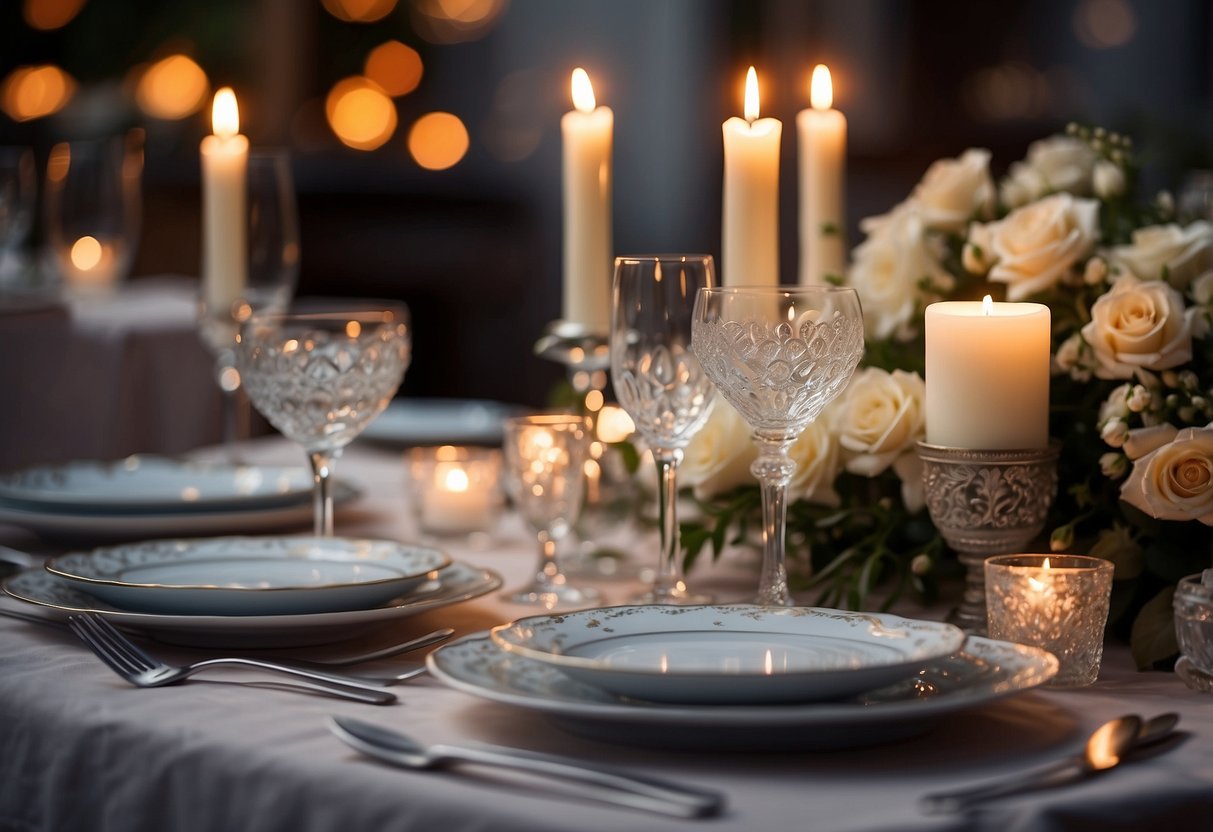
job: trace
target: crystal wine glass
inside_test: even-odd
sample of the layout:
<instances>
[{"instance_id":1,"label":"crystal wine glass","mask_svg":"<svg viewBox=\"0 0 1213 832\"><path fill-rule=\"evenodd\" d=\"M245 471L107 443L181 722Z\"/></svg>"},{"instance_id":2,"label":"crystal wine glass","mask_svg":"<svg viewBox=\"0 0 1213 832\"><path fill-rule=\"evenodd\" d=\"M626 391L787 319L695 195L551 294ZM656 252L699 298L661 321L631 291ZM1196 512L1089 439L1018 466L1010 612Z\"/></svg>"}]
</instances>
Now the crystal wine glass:
<instances>
[{"instance_id":1,"label":"crystal wine glass","mask_svg":"<svg viewBox=\"0 0 1213 832\"><path fill-rule=\"evenodd\" d=\"M0 288L22 273L21 252L31 228L36 199L36 177L33 151L29 147L3 146L0 150Z\"/></svg>"},{"instance_id":2,"label":"crystal wine glass","mask_svg":"<svg viewBox=\"0 0 1213 832\"><path fill-rule=\"evenodd\" d=\"M402 381L412 355L407 308L402 304L381 304L372 302L328 311L285 313L254 313L238 335L237 366L253 406L281 433L304 447L312 464L315 486L315 534L329 536L334 532L330 476L334 461L345 447L387 406Z\"/></svg>"},{"instance_id":3,"label":"crystal wine glass","mask_svg":"<svg viewBox=\"0 0 1213 832\"><path fill-rule=\"evenodd\" d=\"M750 468L762 487L764 555L757 604L790 606L785 560L786 490L796 466L787 451L803 431L846 386L864 351L862 312L854 289L824 286L801 287L742 287L701 289L695 305L692 349L724 398L740 413L752 430L759 455Z\"/></svg>"},{"instance_id":4,"label":"crystal wine glass","mask_svg":"<svg viewBox=\"0 0 1213 832\"><path fill-rule=\"evenodd\" d=\"M504 426L504 449L507 489L518 511L537 536L540 546L540 561L534 578L527 586L506 595L507 599L515 603L543 606L548 609L584 606L599 600L597 590L573 586L561 569L556 554L558 543L570 533L580 512L585 489L583 469L589 446L588 421L582 416L567 414L538 414L507 419Z\"/></svg>"},{"instance_id":5,"label":"crystal wine glass","mask_svg":"<svg viewBox=\"0 0 1213 832\"><path fill-rule=\"evenodd\" d=\"M244 434L241 423L246 422L247 406L239 407L240 374L236 367L235 346L238 329L255 312L283 312L293 296L299 273L299 239L296 202L288 157L286 152L267 150L251 152L247 161L245 202L242 221L244 253L230 258L204 252L203 277L199 298L198 321L201 338L215 359L215 378L224 395L223 439L229 444Z\"/></svg>"},{"instance_id":6,"label":"crystal wine glass","mask_svg":"<svg viewBox=\"0 0 1213 832\"><path fill-rule=\"evenodd\" d=\"M637 601L644 603L700 603L710 599L689 594L680 567L680 536L676 510L678 495L675 475L687 443L706 421L715 390L691 350L692 316L697 290L715 285L713 257L704 254L616 257L610 342L611 373L615 394L652 451L658 470L660 537L660 561L653 584Z\"/></svg>"}]
</instances>

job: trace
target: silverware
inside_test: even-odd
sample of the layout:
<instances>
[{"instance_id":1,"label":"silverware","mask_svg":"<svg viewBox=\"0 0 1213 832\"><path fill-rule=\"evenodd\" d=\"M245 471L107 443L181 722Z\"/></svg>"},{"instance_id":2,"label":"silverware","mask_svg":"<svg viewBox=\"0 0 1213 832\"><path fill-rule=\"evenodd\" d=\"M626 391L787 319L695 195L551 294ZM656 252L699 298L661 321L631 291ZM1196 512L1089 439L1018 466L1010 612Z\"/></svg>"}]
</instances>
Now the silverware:
<instances>
[{"instance_id":1,"label":"silverware","mask_svg":"<svg viewBox=\"0 0 1213 832\"><path fill-rule=\"evenodd\" d=\"M1143 726L1141 718L1136 715L1127 715L1105 722L1089 738L1082 753L1068 757L1058 762L1029 772L1024 775L960 791L928 795L921 800L922 809L929 813L942 813L963 811L980 802L1042 788L1048 788L1079 782L1097 773L1111 769L1120 763L1128 751L1139 743ZM1157 729L1152 729L1150 742L1160 737L1152 736Z\"/></svg>"},{"instance_id":2,"label":"silverware","mask_svg":"<svg viewBox=\"0 0 1213 832\"><path fill-rule=\"evenodd\" d=\"M591 765L569 758L529 751L485 745L462 747L441 745L423 746L402 733L356 719L335 716L330 718L329 729L347 745L371 757L396 766L415 770L438 769L462 763L496 766L567 779L594 788L586 795L596 799L632 808L685 818L707 817L719 813L725 804L725 797L717 792L684 786L653 778L642 777L600 764Z\"/></svg>"},{"instance_id":3,"label":"silverware","mask_svg":"<svg viewBox=\"0 0 1213 832\"><path fill-rule=\"evenodd\" d=\"M138 687L157 687L176 683L210 667L232 665L265 669L295 677L300 683L319 690L370 704L387 704L396 701L397 697L377 683L346 676L247 658L219 658L205 660L181 666L172 666L143 651L100 616L85 613L68 617L68 626L116 673Z\"/></svg>"},{"instance_id":4,"label":"silverware","mask_svg":"<svg viewBox=\"0 0 1213 832\"><path fill-rule=\"evenodd\" d=\"M363 653L309 662L309 664L334 666L349 666L379 660L422 648L445 641L455 634L453 628L441 628L425 635L394 645Z\"/></svg>"}]
</instances>

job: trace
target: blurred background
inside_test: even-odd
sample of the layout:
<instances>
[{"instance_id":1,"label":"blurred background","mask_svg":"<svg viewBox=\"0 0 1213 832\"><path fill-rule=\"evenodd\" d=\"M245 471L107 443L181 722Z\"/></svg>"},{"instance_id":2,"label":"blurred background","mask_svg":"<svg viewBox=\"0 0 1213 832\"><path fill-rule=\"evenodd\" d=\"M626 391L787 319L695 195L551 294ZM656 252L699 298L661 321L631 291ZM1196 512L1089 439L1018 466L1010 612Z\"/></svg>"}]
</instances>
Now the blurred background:
<instances>
[{"instance_id":1,"label":"blurred background","mask_svg":"<svg viewBox=\"0 0 1213 832\"><path fill-rule=\"evenodd\" d=\"M781 256L785 281L796 279L795 113L806 106L812 65L825 62L833 72L836 106L849 117L848 230L853 245L861 217L883 212L905 196L932 160L978 145L993 150L996 175L1022 156L1028 144L1075 120L1129 133L1141 152L1147 189L1178 188L1186 171L1213 167L1213 5L1205 0L1034 0L993 4L954 0L180 0L6 0L0 4L0 144L33 146L41 181L55 142L141 130L144 154L142 227L130 277L198 274L201 238L199 141L210 131L210 100L218 86L233 86L241 105L241 129L255 147L288 147L298 196L302 254L298 294L400 298L414 311L415 352L403 393L420 397L474 397L539 405L564 372L531 354L542 326L560 315L561 224L560 115L570 109L569 74L576 65L588 69L599 102L615 109L614 239L619 253L683 250L720 254L721 121L740 112L745 67L758 66L764 115L782 119ZM37 252L46 233L37 221L27 245Z\"/></svg>"}]
</instances>

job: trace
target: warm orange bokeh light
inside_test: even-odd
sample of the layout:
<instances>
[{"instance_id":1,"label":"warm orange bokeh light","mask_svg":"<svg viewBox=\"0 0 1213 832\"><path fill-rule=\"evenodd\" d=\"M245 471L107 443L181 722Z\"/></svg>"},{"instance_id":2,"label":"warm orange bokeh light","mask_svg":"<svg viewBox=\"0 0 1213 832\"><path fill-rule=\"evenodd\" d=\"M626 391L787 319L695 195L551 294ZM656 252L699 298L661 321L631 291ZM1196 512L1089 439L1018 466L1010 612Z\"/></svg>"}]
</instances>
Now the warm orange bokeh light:
<instances>
[{"instance_id":1,"label":"warm orange bokeh light","mask_svg":"<svg viewBox=\"0 0 1213 832\"><path fill-rule=\"evenodd\" d=\"M99 242L94 236L85 236L78 239L72 246L70 252L70 258L73 265L81 271L90 271L100 264L103 252Z\"/></svg>"},{"instance_id":2,"label":"warm orange bokeh light","mask_svg":"<svg viewBox=\"0 0 1213 832\"><path fill-rule=\"evenodd\" d=\"M85 0L25 0L23 7L23 16L27 24L33 28L45 31L61 28L73 20L83 7Z\"/></svg>"},{"instance_id":3,"label":"warm orange bokeh light","mask_svg":"<svg viewBox=\"0 0 1213 832\"><path fill-rule=\"evenodd\" d=\"M153 64L145 70L138 83L135 94L136 100L142 110L151 117L168 120L181 119L199 110L205 102L209 88L207 76L200 66L188 56L179 54L170 56Z\"/></svg>"},{"instance_id":4,"label":"warm orange bokeh light","mask_svg":"<svg viewBox=\"0 0 1213 832\"><path fill-rule=\"evenodd\" d=\"M476 39L484 35L504 10L506 6L506 0L413 0L413 19L419 34L428 41L436 43L457 43Z\"/></svg>"},{"instance_id":5,"label":"warm orange bokeh light","mask_svg":"<svg viewBox=\"0 0 1213 832\"><path fill-rule=\"evenodd\" d=\"M389 95L395 97L402 96L414 90L419 85L423 72L423 62L418 52L400 41L392 40L384 43L373 49L366 59L364 70L365 75L381 87Z\"/></svg>"},{"instance_id":6,"label":"warm orange bokeh light","mask_svg":"<svg viewBox=\"0 0 1213 832\"><path fill-rule=\"evenodd\" d=\"M50 115L62 109L74 92L76 84L73 79L57 67L50 65L17 67L7 78L0 93L0 104L8 115L16 121L26 121Z\"/></svg>"},{"instance_id":7,"label":"warm orange bokeh light","mask_svg":"<svg viewBox=\"0 0 1213 832\"><path fill-rule=\"evenodd\" d=\"M373 150L383 145L393 134L397 126L397 117L394 104L381 87L368 79L360 76L354 76L338 82L329 93L326 100L326 116L330 127L341 142L350 147L361 150Z\"/></svg>"},{"instance_id":8,"label":"warm orange bokeh light","mask_svg":"<svg viewBox=\"0 0 1213 832\"><path fill-rule=\"evenodd\" d=\"M323 6L332 15L342 21L349 22L369 23L378 21L385 17L393 11L397 4L397 0L323 0Z\"/></svg>"},{"instance_id":9,"label":"warm orange bokeh light","mask_svg":"<svg viewBox=\"0 0 1213 832\"><path fill-rule=\"evenodd\" d=\"M467 152L469 145L468 133L462 121L454 114L442 112L434 112L423 116L415 122L409 133L408 140L408 148L414 159L421 167L431 170L443 170L451 167L459 162Z\"/></svg>"}]
</instances>

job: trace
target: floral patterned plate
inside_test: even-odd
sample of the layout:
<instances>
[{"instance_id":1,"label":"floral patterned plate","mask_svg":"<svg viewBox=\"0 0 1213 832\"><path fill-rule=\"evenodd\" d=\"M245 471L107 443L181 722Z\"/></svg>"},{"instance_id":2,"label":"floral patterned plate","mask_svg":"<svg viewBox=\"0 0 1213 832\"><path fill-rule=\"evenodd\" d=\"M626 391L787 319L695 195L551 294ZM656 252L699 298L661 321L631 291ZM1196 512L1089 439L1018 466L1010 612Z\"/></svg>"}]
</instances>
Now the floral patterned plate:
<instances>
[{"instance_id":1,"label":"floral patterned plate","mask_svg":"<svg viewBox=\"0 0 1213 832\"><path fill-rule=\"evenodd\" d=\"M436 549L388 541L328 537L270 536L147 541L68 554L48 561L46 569L78 589L117 606L145 612L209 615L270 615L316 613L370 608L412 591L436 571L449 565L450 557Z\"/></svg>"},{"instance_id":2,"label":"floral patterned plate","mask_svg":"<svg viewBox=\"0 0 1213 832\"><path fill-rule=\"evenodd\" d=\"M747 605L697 606L648 605L606 608L525 618L490 630L492 640L504 650L557 668L572 678L623 695L649 701L728 704L825 700L841 698L885 685L914 673L928 662L960 650L966 635L954 625L886 615L804 607L767 607Z\"/></svg>"},{"instance_id":3,"label":"floral patterned plate","mask_svg":"<svg viewBox=\"0 0 1213 832\"><path fill-rule=\"evenodd\" d=\"M978 637L969 637L963 652L934 660L891 685L842 702L751 705L676 705L635 701L577 681L555 667L501 650L482 632L442 646L426 658L430 674L448 686L480 698L543 714L571 733L609 742L665 748L818 750L856 747L906 738L928 731L942 718L1038 687L1057 673L1057 661L1052 654L1036 648Z\"/></svg>"}]
</instances>

